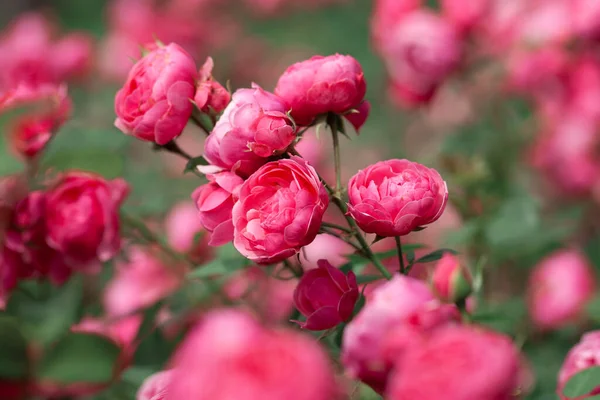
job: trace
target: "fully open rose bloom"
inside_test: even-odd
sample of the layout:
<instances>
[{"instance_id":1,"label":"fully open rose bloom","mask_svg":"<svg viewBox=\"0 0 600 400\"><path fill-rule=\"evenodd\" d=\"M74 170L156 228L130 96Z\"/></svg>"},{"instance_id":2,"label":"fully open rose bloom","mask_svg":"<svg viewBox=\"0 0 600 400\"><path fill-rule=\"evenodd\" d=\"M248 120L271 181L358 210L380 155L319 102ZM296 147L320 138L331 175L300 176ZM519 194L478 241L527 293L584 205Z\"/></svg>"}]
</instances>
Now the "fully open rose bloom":
<instances>
[{"instance_id":1,"label":"fully open rose bloom","mask_svg":"<svg viewBox=\"0 0 600 400\"><path fill-rule=\"evenodd\" d=\"M366 84L361 66L353 57L336 54L327 57L315 56L308 60L294 64L287 69L279 79L275 93L285 100L291 109L291 113L298 125L308 125L319 115L332 112L341 114L361 106L366 92Z\"/></svg>"},{"instance_id":2,"label":"fully open rose bloom","mask_svg":"<svg viewBox=\"0 0 600 400\"><path fill-rule=\"evenodd\" d=\"M407 160L393 159L376 163L359 172L350 179L348 188L349 202L349 213L354 218L361 229L368 233L374 233L381 236L400 236L408 234L416 228L434 222L443 214L448 198L448 192L446 184L437 171Z\"/></svg>"},{"instance_id":3,"label":"fully open rose bloom","mask_svg":"<svg viewBox=\"0 0 600 400\"><path fill-rule=\"evenodd\" d=\"M126 182L120 179L108 181L98 175L77 171L73 171L62 176L58 181L48 192L45 217L48 231L47 236L48 245L62 253L70 264L79 269L85 269L96 266L98 261L104 262L112 258L120 250L121 241L119 229L119 209L128 192L128 186Z\"/></svg>"},{"instance_id":4,"label":"fully open rose bloom","mask_svg":"<svg viewBox=\"0 0 600 400\"><path fill-rule=\"evenodd\" d=\"M314 168L299 157L290 158L268 163L255 172L244 184L241 188L238 202L234 205L232 214L234 223L234 245L242 255L260 264L277 263L299 252L301 247L311 243L319 231L323 215L329 203L329 198Z\"/></svg>"},{"instance_id":5,"label":"fully open rose bloom","mask_svg":"<svg viewBox=\"0 0 600 400\"><path fill-rule=\"evenodd\" d=\"M115 110L117 117L115 124L120 130L139 139L163 145L177 137L181 134L191 115L193 108L192 100L195 93L196 65L191 56L177 44L170 44L163 47L157 47L134 65L123 88L117 93L115 100Z\"/></svg>"},{"instance_id":6,"label":"fully open rose bloom","mask_svg":"<svg viewBox=\"0 0 600 400\"><path fill-rule=\"evenodd\" d=\"M528 290L529 310L531 316L536 325L543 329L559 328L570 322L576 321L583 313L587 304L594 295L595 287L595 278L590 264L580 252L573 250L561 250L550 255L541 261L534 269L530 277Z\"/></svg>"},{"instance_id":7,"label":"fully open rose bloom","mask_svg":"<svg viewBox=\"0 0 600 400\"><path fill-rule=\"evenodd\" d=\"M509 337L497 333L472 326L447 326L432 333L431 336L409 347L390 378L386 399L393 400L437 400L441 399L464 400L510 400L515 398L521 378L521 362L519 352Z\"/></svg>"},{"instance_id":8,"label":"fully open rose bloom","mask_svg":"<svg viewBox=\"0 0 600 400\"><path fill-rule=\"evenodd\" d=\"M194 99L196 105L202 112L207 113L214 112L219 113L224 110L231 99L230 93L218 82L212 77L212 71L214 67L214 63L212 58L208 57L205 63L200 70L198 87Z\"/></svg>"},{"instance_id":9,"label":"fully open rose bloom","mask_svg":"<svg viewBox=\"0 0 600 400\"><path fill-rule=\"evenodd\" d=\"M221 310L209 313L187 336L172 360L173 372L171 384L167 388L166 400L192 399L197 400L230 399L259 400L334 400L335 383L333 373L327 356L312 337L290 330L273 330L262 327L250 315L234 310Z\"/></svg>"},{"instance_id":10,"label":"fully open rose bloom","mask_svg":"<svg viewBox=\"0 0 600 400\"><path fill-rule=\"evenodd\" d=\"M568 398L563 396L562 392L569 379L578 373L585 369L600 366L600 331L592 331L583 335L580 341L568 353L558 375L558 392L562 399L569 400ZM589 393L590 396L600 394L600 382L595 389Z\"/></svg>"},{"instance_id":11,"label":"fully open rose bloom","mask_svg":"<svg viewBox=\"0 0 600 400\"><path fill-rule=\"evenodd\" d=\"M367 298L366 304L359 313L346 327L342 343L342 362L350 376L362 380L380 394L385 391L390 371L410 346L424 334L457 320L459 315L455 306L441 304L434 296L425 283L419 280L401 275L396 275L393 279L378 287Z\"/></svg>"},{"instance_id":12,"label":"fully open rose bloom","mask_svg":"<svg viewBox=\"0 0 600 400\"><path fill-rule=\"evenodd\" d=\"M233 94L232 100L218 121L205 143L205 157L212 165L234 171L243 176L248 176L265 163L268 157L283 152L292 143L296 136L292 122L287 115L288 108L282 99L254 85L252 89L240 89Z\"/></svg>"}]
</instances>

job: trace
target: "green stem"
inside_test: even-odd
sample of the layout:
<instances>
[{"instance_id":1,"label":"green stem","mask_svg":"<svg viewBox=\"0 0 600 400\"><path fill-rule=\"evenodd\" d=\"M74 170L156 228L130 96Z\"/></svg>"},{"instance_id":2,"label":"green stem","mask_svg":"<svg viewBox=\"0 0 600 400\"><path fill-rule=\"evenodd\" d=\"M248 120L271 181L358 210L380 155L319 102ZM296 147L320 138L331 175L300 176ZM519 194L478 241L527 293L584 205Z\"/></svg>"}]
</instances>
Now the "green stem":
<instances>
[{"instance_id":1,"label":"green stem","mask_svg":"<svg viewBox=\"0 0 600 400\"><path fill-rule=\"evenodd\" d=\"M349 234L354 234L354 232L350 229L343 226L331 223L326 222L322 222L321 226L325 227L338 230Z\"/></svg>"},{"instance_id":2,"label":"green stem","mask_svg":"<svg viewBox=\"0 0 600 400\"><path fill-rule=\"evenodd\" d=\"M342 240L350 245L356 250L362 254L363 252L363 248L353 242L348 238L343 236L336 232L329 229L322 224L320 231L320 232L325 233L329 235L334 236Z\"/></svg>"},{"instance_id":3,"label":"green stem","mask_svg":"<svg viewBox=\"0 0 600 400\"><path fill-rule=\"evenodd\" d=\"M338 124L338 119L336 114L330 113L327 118L327 122L330 127L332 134L333 139L334 155L334 160L336 179L335 194L339 197L341 194L342 185L341 178L341 159L339 139Z\"/></svg>"},{"instance_id":4,"label":"green stem","mask_svg":"<svg viewBox=\"0 0 600 400\"><path fill-rule=\"evenodd\" d=\"M396 246L398 254L399 263L400 269L400 273L404 275L408 273L405 268L404 260L401 241L400 236L396 236L395 239Z\"/></svg>"}]
</instances>

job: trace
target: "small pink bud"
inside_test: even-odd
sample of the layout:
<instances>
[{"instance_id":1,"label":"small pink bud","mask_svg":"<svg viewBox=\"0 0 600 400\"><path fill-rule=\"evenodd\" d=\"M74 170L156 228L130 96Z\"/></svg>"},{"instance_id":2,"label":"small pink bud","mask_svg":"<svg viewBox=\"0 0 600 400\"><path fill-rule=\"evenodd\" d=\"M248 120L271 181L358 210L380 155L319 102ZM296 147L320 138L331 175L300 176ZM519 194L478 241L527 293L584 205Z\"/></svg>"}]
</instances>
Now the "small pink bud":
<instances>
[{"instance_id":1,"label":"small pink bud","mask_svg":"<svg viewBox=\"0 0 600 400\"><path fill-rule=\"evenodd\" d=\"M455 255L447 253L438 261L433 273L431 282L433 291L441 301L452 303L464 302L472 292L472 278L468 270L463 266Z\"/></svg>"}]
</instances>

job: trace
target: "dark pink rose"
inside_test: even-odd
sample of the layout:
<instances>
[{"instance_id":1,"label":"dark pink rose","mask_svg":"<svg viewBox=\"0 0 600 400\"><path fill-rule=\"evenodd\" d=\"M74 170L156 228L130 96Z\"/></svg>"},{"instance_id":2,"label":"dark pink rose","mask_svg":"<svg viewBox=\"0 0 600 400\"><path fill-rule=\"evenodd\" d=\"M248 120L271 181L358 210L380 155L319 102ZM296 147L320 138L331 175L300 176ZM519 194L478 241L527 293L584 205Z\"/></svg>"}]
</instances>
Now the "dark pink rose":
<instances>
[{"instance_id":1,"label":"dark pink rose","mask_svg":"<svg viewBox=\"0 0 600 400\"><path fill-rule=\"evenodd\" d=\"M120 179L108 181L97 175L78 171L74 171L66 174L48 191L45 216L47 228L47 241L50 246L64 255L73 267L80 270L92 270L98 265L98 261L105 262L112 258L120 250L121 241L119 229L119 209L128 192L128 186L126 182Z\"/></svg>"},{"instance_id":2,"label":"dark pink rose","mask_svg":"<svg viewBox=\"0 0 600 400\"><path fill-rule=\"evenodd\" d=\"M251 174L268 161L268 157L284 152L294 140L296 136L293 124L286 114L288 109L282 99L254 85L252 89L240 89L234 93L231 101L218 121L205 143L205 158L213 165L226 170L232 170L240 175L245 177Z\"/></svg>"},{"instance_id":3,"label":"dark pink rose","mask_svg":"<svg viewBox=\"0 0 600 400\"><path fill-rule=\"evenodd\" d=\"M212 75L212 71L214 67L214 63L212 58L208 57L206 61L200 70L198 86L194 99L197 107L204 113L211 113L209 112L219 113L223 111L231 100L231 96L227 89L214 79Z\"/></svg>"},{"instance_id":4,"label":"dark pink rose","mask_svg":"<svg viewBox=\"0 0 600 400\"><path fill-rule=\"evenodd\" d=\"M456 400L511 400L519 388L522 368L520 354L510 338L504 335L473 326L454 326L441 327L428 337L408 348L391 375L385 399L396 400L414 399L427 400L451 399Z\"/></svg>"},{"instance_id":5,"label":"dark pink rose","mask_svg":"<svg viewBox=\"0 0 600 400\"><path fill-rule=\"evenodd\" d=\"M310 330L324 330L332 328L341 323L346 321L352 317L353 310L359 295L359 291L355 274L351 271L346 275L338 269L334 267L325 260L320 260L318 268L307 271L301 279L294 293L294 302L300 313L306 317L306 322L299 323L302 328Z\"/></svg>"},{"instance_id":6,"label":"dark pink rose","mask_svg":"<svg viewBox=\"0 0 600 400\"><path fill-rule=\"evenodd\" d=\"M192 100L195 92L196 66L191 56L177 44L171 44L164 47L160 47L154 50L137 62L131 70L124 86L117 94L115 100L115 111L117 115L115 126L126 134L134 136L139 139L163 145L176 138L181 134L191 115L193 108Z\"/></svg>"},{"instance_id":7,"label":"dark pink rose","mask_svg":"<svg viewBox=\"0 0 600 400\"><path fill-rule=\"evenodd\" d=\"M234 229L232 218L232 210L241 186L244 182L243 179L231 172L221 172L216 174L208 176L210 183L201 186L193 192L192 197L197 207L199 220L202 225L211 235L209 246L219 246L227 243L233 241Z\"/></svg>"},{"instance_id":8,"label":"dark pink rose","mask_svg":"<svg viewBox=\"0 0 600 400\"><path fill-rule=\"evenodd\" d=\"M354 108L358 108L363 101L366 91L366 84L361 65L353 57L336 54L327 57L315 56L308 60L291 65L280 77L274 92L286 101L297 124L302 125L308 125L319 115L331 112L342 114Z\"/></svg>"},{"instance_id":9,"label":"dark pink rose","mask_svg":"<svg viewBox=\"0 0 600 400\"><path fill-rule=\"evenodd\" d=\"M579 342L569 351L559 372L558 379L558 385L557 389L562 400L571 400L562 394L563 390L569 379L578 373L588 368L596 367L600 366L600 331L592 331L584 334ZM600 394L600 384L586 396L581 397L582 400L589 396Z\"/></svg>"},{"instance_id":10,"label":"dark pink rose","mask_svg":"<svg viewBox=\"0 0 600 400\"><path fill-rule=\"evenodd\" d=\"M375 233L381 236L400 236L408 234L416 228L436 221L442 214L447 203L448 193L446 184L437 171L407 160L394 159L376 163L359 172L350 179L348 188L349 202L349 212L364 232Z\"/></svg>"},{"instance_id":11,"label":"dark pink rose","mask_svg":"<svg viewBox=\"0 0 600 400\"><path fill-rule=\"evenodd\" d=\"M300 251L301 247L310 244L318 233L324 213L329 203L329 198L315 170L302 159L298 157L267 163L248 178L241 188L239 198L233 209L234 233L234 244L240 253L249 259L260 264L276 263L294 255Z\"/></svg>"},{"instance_id":12,"label":"dark pink rose","mask_svg":"<svg viewBox=\"0 0 600 400\"><path fill-rule=\"evenodd\" d=\"M371 108L371 104L367 101L363 101L357 108L346 114L345 113L345 118L351 123L357 132L359 132L361 128L367 120L370 113Z\"/></svg>"}]
</instances>

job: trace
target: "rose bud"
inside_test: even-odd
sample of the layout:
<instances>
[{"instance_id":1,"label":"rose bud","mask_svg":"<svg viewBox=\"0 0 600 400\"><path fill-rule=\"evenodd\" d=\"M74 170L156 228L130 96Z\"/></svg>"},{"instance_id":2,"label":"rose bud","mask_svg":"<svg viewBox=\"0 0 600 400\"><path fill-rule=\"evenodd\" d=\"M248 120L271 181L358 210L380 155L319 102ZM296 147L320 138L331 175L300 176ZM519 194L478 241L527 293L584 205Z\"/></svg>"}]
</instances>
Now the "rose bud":
<instances>
[{"instance_id":1,"label":"rose bud","mask_svg":"<svg viewBox=\"0 0 600 400\"><path fill-rule=\"evenodd\" d=\"M559 328L582 317L586 306L593 296L595 289L595 278L589 263L582 254L574 250L561 250L550 255L537 264L530 277L528 288L528 301L530 315L536 325L542 329L554 329Z\"/></svg>"},{"instance_id":2,"label":"rose bud","mask_svg":"<svg viewBox=\"0 0 600 400\"><path fill-rule=\"evenodd\" d=\"M296 137L294 126L286 113L288 109L282 99L254 85L252 89L240 89L233 94L232 100L216 123L215 127L205 142L205 158L213 165L228 170L232 170L242 176L247 177L268 161L267 157L284 152Z\"/></svg>"},{"instance_id":3,"label":"rose bud","mask_svg":"<svg viewBox=\"0 0 600 400\"><path fill-rule=\"evenodd\" d=\"M138 391L136 395L136 400L167 400L167 389L171 382L173 373L170 369L166 371L161 371L153 374L145 379Z\"/></svg>"},{"instance_id":4,"label":"rose bud","mask_svg":"<svg viewBox=\"0 0 600 400\"><path fill-rule=\"evenodd\" d=\"M155 142L159 145L164 145L179 136L188 122L193 110L192 100L195 92L196 67L193 59L186 51L176 44L171 44L164 47L160 47L149 53L134 65L123 88L117 93L115 100L115 111L117 115L115 126L125 133L145 141Z\"/></svg>"},{"instance_id":5,"label":"rose bud","mask_svg":"<svg viewBox=\"0 0 600 400\"><path fill-rule=\"evenodd\" d=\"M47 228L47 241L50 246L63 254L67 261L76 269L93 272L98 265L98 261L103 262L107 261L116 255L121 245L121 241L119 229L119 209L128 192L128 184L121 179L108 181L98 175L77 171L64 174L53 187L48 191L45 216Z\"/></svg>"},{"instance_id":6,"label":"rose bud","mask_svg":"<svg viewBox=\"0 0 600 400\"><path fill-rule=\"evenodd\" d=\"M211 233L209 244L211 246L220 246L232 241L234 229L232 219L232 211L234 204L237 199L240 187L244 183L243 179L231 172L221 172L213 175L207 175L210 183L201 186L192 193L192 199L197 205L199 221L206 230Z\"/></svg>"},{"instance_id":7,"label":"rose bud","mask_svg":"<svg viewBox=\"0 0 600 400\"><path fill-rule=\"evenodd\" d=\"M386 399L395 400L415 399L426 400L452 399L457 400L511 400L519 388L522 366L519 352L508 336L472 326L446 326L435 331L427 338L408 348L392 373L387 391Z\"/></svg>"},{"instance_id":8,"label":"rose bud","mask_svg":"<svg viewBox=\"0 0 600 400\"><path fill-rule=\"evenodd\" d=\"M217 114L223 111L231 100L231 95L221 84L213 79L212 72L214 65L213 59L209 56L200 70L198 87L194 99L197 107L204 113L209 114L212 112Z\"/></svg>"},{"instance_id":9,"label":"rose bud","mask_svg":"<svg viewBox=\"0 0 600 400\"><path fill-rule=\"evenodd\" d=\"M352 317L354 307L359 296L359 292L356 277L351 270L347 275L324 260L320 260L318 268L306 272L301 279L294 293L294 303L296 307L306 318L306 322L302 323L298 322L303 329L319 331L332 328L339 324L348 320Z\"/></svg>"},{"instance_id":10,"label":"rose bud","mask_svg":"<svg viewBox=\"0 0 600 400\"><path fill-rule=\"evenodd\" d=\"M268 163L255 172L241 187L239 199L233 208L232 216L234 223L234 245L242 255L259 264L269 264L282 261L298 253L302 247L311 243L319 231L323 215L329 205L329 197L315 170L303 159L294 156L290 159L285 159Z\"/></svg>"},{"instance_id":11,"label":"rose bud","mask_svg":"<svg viewBox=\"0 0 600 400\"><path fill-rule=\"evenodd\" d=\"M348 262L347 256L354 253L354 248L349 244L343 240L335 236L328 234L318 234L315 238L313 242L308 245L303 247L299 255L299 259L302 266L305 271L318 268L318 264L319 260L325 259L332 265L337 268Z\"/></svg>"},{"instance_id":12,"label":"rose bud","mask_svg":"<svg viewBox=\"0 0 600 400\"><path fill-rule=\"evenodd\" d=\"M164 223L165 234L168 242L173 249L186 255L199 265L207 261L213 257L213 252L208 243L209 241L208 235L198 217L198 211L197 207L194 203L185 201L177 204L173 207L165 218Z\"/></svg>"},{"instance_id":13,"label":"rose bud","mask_svg":"<svg viewBox=\"0 0 600 400\"><path fill-rule=\"evenodd\" d=\"M446 253L437 263L433 272L431 282L432 288L437 297L443 302L454 303L464 302L472 292L472 278L470 272L462 265L457 257L450 253Z\"/></svg>"},{"instance_id":14,"label":"rose bud","mask_svg":"<svg viewBox=\"0 0 600 400\"><path fill-rule=\"evenodd\" d=\"M347 326L343 335L341 360L347 372L351 377L359 379L381 394L385 391L390 373L406 349L423 335L448 324L457 322L461 317L455 305L441 304L423 281L401 275L395 275L393 279L376 288L366 299L366 304Z\"/></svg>"},{"instance_id":15,"label":"rose bud","mask_svg":"<svg viewBox=\"0 0 600 400\"><path fill-rule=\"evenodd\" d=\"M349 214L354 218L361 229L368 233L373 233L385 237L406 235L417 228L434 222L443 214L448 198L448 192L446 184L437 171L407 160L394 159L376 163L359 172L350 179L348 188L349 202Z\"/></svg>"},{"instance_id":16,"label":"rose bud","mask_svg":"<svg viewBox=\"0 0 600 400\"><path fill-rule=\"evenodd\" d=\"M315 56L308 60L291 65L280 77L275 90L276 94L285 100L291 109L291 113L296 123L300 125L309 125L317 116L331 112L341 114L359 107L363 101L366 91L366 84L361 65L353 57L336 54L327 57Z\"/></svg>"},{"instance_id":17,"label":"rose bud","mask_svg":"<svg viewBox=\"0 0 600 400\"><path fill-rule=\"evenodd\" d=\"M584 334L581 339L568 353L559 372L558 379L558 392L562 399L569 400L567 397L563 397L562 393L566 384L573 376L586 369L600 366L600 331L596 330ZM600 394L600 383L591 392L586 395L581 397L583 399L589 396Z\"/></svg>"},{"instance_id":18,"label":"rose bud","mask_svg":"<svg viewBox=\"0 0 600 400\"><path fill-rule=\"evenodd\" d=\"M172 381L168 388L166 400L192 399L197 400L230 399L259 400L273 399L306 400L331 400L336 398L334 394L336 388L334 375L328 357L313 338L292 330L273 330L262 327L249 315L237 310L220 310L207 313L196 327L192 329L178 349L170 363L173 368Z\"/></svg>"}]
</instances>

